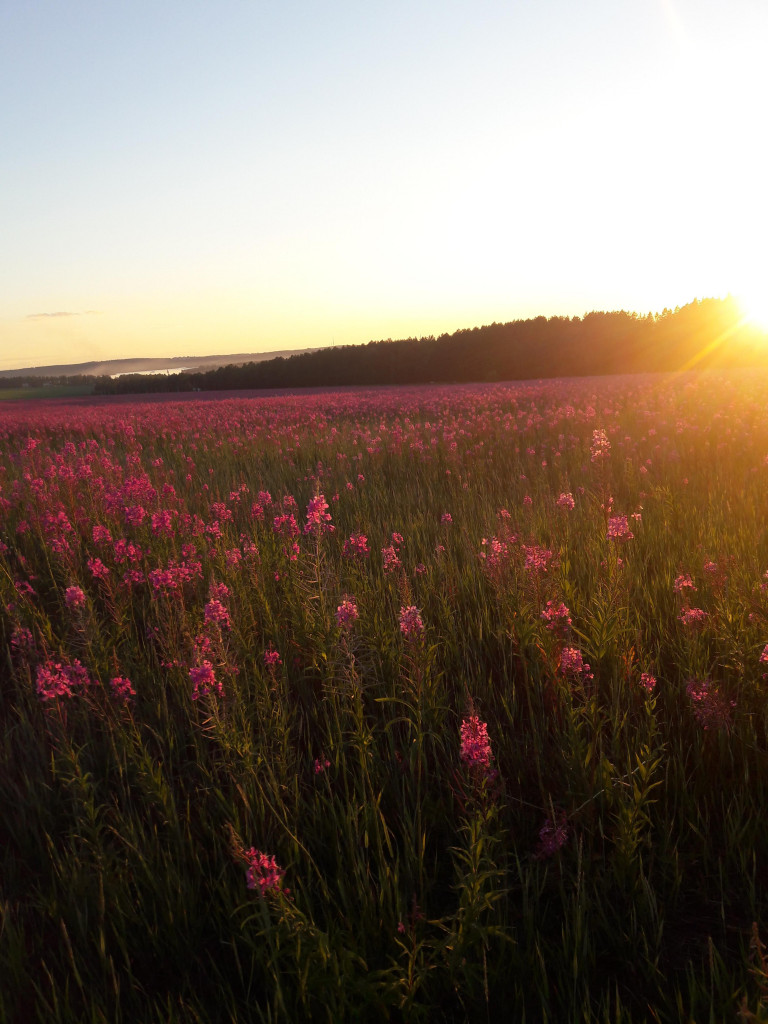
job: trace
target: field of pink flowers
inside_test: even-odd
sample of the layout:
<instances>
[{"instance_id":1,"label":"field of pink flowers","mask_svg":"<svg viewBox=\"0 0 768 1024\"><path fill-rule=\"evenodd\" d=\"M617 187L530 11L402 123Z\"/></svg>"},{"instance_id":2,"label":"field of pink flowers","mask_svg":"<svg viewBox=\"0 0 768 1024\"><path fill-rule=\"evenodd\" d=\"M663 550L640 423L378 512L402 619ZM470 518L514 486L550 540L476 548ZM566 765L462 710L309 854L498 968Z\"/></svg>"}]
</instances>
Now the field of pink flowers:
<instances>
[{"instance_id":1,"label":"field of pink flowers","mask_svg":"<svg viewBox=\"0 0 768 1024\"><path fill-rule=\"evenodd\" d=\"M700 375L361 391L161 403L30 402L0 409L0 1021L478 1021L677 1021L768 1020L768 965L760 937L768 932L768 376Z\"/></svg>"}]
</instances>

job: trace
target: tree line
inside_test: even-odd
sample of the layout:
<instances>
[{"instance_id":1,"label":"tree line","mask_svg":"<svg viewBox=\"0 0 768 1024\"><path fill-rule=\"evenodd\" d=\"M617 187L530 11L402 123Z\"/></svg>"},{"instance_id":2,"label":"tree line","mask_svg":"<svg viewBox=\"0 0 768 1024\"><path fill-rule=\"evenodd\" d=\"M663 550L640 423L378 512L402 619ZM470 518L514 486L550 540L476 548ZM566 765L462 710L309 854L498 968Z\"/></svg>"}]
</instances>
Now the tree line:
<instances>
[{"instance_id":1,"label":"tree line","mask_svg":"<svg viewBox=\"0 0 768 1024\"><path fill-rule=\"evenodd\" d=\"M474 382L680 370L690 368L731 368L768 364L768 335L744 319L734 298L696 300L680 308L644 315L623 311L586 313L583 317L545 316L460 330L451 334L328 348L242 365L229 365L205 372L185 372L169 375L124 375L116 379L98 379L95 390L99 394L300 387Z\"/></svg>"}]
</instances>

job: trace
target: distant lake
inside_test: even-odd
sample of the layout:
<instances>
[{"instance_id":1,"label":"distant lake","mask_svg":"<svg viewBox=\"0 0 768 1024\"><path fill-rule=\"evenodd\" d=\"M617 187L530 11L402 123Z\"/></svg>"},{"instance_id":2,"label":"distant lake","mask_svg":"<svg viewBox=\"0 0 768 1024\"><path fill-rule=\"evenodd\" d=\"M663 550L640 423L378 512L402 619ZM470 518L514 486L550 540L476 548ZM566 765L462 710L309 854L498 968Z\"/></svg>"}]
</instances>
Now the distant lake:
<instances>
[{"instance_id":1,"label":"distant lake","mask_svg":"<svg viewBox=\"0 0 768 1024\"><path fill-rule=\"evenodd\" d=\"M139 371L125 371L110 375L112 379L116 379L125 375L131 375L135 374L142 375L167 375L193 369L192 367L172 367L174 368L154 369Z\"/></svg>"}]
</instances>

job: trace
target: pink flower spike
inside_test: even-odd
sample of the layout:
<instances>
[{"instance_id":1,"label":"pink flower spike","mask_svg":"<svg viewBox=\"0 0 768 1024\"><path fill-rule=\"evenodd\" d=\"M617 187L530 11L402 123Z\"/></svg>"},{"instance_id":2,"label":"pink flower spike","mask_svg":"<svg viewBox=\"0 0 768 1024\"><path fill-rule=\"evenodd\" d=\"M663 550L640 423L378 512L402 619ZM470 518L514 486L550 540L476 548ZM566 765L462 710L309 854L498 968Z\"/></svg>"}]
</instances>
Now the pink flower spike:
<instances>
[{"instance_id":1,"label":"pink flower spike","mask_svg":"<svg viewBox=\"0 0 768 1024\"><path fill-rule=\"evenodd\" d=\"M275 895L288 894L289 890L281 888L281 883L286 871L279 867L274 856L265 854L252 847L245 855L249 865L246 872L247 889L256 890L261 898L265 898L270 893Z\"/></svg>"},{"instance_id":2,"label":"pink flower spike","mask_svg":"<svg viewBox=\"0 0 768 1024\"><path fill-rule=\"evenodd\" d=\"M492 755L491 746L487 730L487 724L480 721L478 715L473 715L462 721L460 733L461 739L460 757L469 767L480 767L486 769L490 768Z\"/></svg>"}]
</instances>

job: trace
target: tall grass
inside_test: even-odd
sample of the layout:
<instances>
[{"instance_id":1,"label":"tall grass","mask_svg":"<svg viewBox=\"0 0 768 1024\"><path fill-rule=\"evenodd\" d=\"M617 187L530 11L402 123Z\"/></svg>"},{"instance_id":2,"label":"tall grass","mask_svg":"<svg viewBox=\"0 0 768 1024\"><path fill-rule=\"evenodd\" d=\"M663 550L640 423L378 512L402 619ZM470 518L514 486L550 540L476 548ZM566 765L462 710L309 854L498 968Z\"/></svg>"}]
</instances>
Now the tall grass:
<instances>
[{"instance_id":1,"label":"tall grass","mask_svg":"<svg viewBox=\"0 0 768 1024\"><path fill-rule=\"evenodd\" d=\"M0 688L0 1020L57 1022L370 1020L673 1021L768 1020L768 979L764 951L768 878L766 691L768 673L768 381L764 377L693 375L683 378L634 378L149 405L16 405L0 411L0 626L4 655ZM461 734L474 715L489 737L472 752ZM346 622L337 611L346 599L358 609Z\"/></svg>"}]
</instances>

